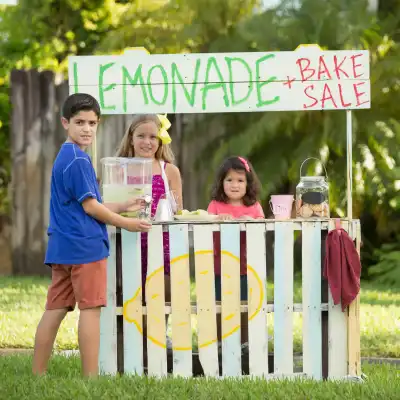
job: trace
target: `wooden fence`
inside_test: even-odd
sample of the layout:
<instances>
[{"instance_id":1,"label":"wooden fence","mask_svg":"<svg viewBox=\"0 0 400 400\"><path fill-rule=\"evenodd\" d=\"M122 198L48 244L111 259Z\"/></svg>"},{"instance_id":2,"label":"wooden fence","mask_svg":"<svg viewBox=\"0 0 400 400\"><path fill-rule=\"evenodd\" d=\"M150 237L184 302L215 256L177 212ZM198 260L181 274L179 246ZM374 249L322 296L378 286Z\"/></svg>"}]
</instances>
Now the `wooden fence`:
<instances>
[{"instance_id":1,"label":"wooden fence","mask_svg":"<svg viewBox=\"0 0 400 400\"><path fill-rule=\"evenodd\" d=\"M50 196L50 181L52 164L61 145L66 139L60 120L62 104L69 94L68 82L56 84L54 74L48 71L42 72L35 70L14 70L11 74L11 94L12 110L11 137L12 179L10 192L12 200L12 221L10 249L14 274L24 274L43 275L50 273L43 263L47 240L48 213ZM180 115L170 115L172 125L171 132L173 149L177 159L176 162L181 171L183 182L183 195L186 208L193 209L206 206L200 202L204 195L205 174L196 172L194 167L195 155L203 141L207 141L206 136L185 141L183 131L185 126ZM113 156L120 141L131 120L131 115L103 116L97 138L97 152L99 177L101 178L100 158L107 156ZM196 116L185 116L187 120Z\"/></svg>"},{"instance_id":2,"label":"wooden fence","mask_svg":"<svg viewBox=\"0 0 400 400\"><path fill-rule=\"evenodd\" d=\"M282 221L267 220L245 223L234 222L222 223L155 223L149 234L148 265L146 284L146 306L142 302L141 255L140 234L110 229L110 257L108 263L108 303L101 315L100 371L104 374L126 373L161 377L170 372L175 376L189 377L196 374L214 377L240 377L244 371L251 375L267 378L305 376L313 379L356 377L361 375L360 360L359 303L356 299L349 309L342 313L341 305L334 305L321 271L324 257L324 242L327 231L334 228L334 220L297 221ZM294 259L293 252L295 231L302 234L302 298L294 303ZM239 292L240 231L245 231L247 238L247 267L248 301L241 302ZM220 231L222 295L220 303L215 302L213 240L215 231ZM171 286L171 304L164 300L163 231L168 231L170 236ZM293 346L294 314L302 315L302 343L303 365L301 373L295 372ZM240 311L248 312L248 329L249 345L247 355L241 352ZM274 237L274 278L267 273L267 244L266 235L269 231ZM358 220L341 223L356 242L358 253L360 248L360 225ZM166 351L166 315L172 315L172 351ZM273 315L273 362L269 353L268 325L272 322L268 315ZM221 314L222 334L222 347L218 346L216 322L216 314ZM275 283L273 293L269 292L267 282ZM195 271L195 279L190 279L189 271L192 267ZM143 331L147 326L147 340L143 340ZM190 249L189 236L193 238L194 248Z\"/></svg>"}]
</instances>

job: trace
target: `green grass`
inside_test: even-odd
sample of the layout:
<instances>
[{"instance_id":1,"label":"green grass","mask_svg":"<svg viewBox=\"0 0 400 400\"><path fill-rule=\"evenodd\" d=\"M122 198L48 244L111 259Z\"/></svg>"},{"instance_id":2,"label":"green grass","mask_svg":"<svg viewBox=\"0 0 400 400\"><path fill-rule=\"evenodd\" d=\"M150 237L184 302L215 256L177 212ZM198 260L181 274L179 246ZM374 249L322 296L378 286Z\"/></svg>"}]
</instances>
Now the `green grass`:
<instances>
[{"instance_id":1,"label":"green grass","mask_svg":"<svg viewBox=\"0 0 400 400\"><path fill-rule=\"evenodd\" d=\"M44 308L49 280L45 278L19 277L0 277L0 348L32 348L35 330ZM361 352L363 357L400 357L400 340L398 340L400 333L400 290L392 290L363 283L361 295ZM73 312L69 313L62 325L56 341L56 349L77 349L77 325L78 311ZM294 319L294 351L300 353L302 349L302 321L301 314L295 312ZM294 295L294 302L301 302L301 287L296 283ZM273 335L273 314L268 314L269 333ZM272 300L273 286L269 283L268 288L269 300ZM272 342L270 342L270 350L272 350ZM196 339L194 334L194 343Z\"/></svg>"},{"instance_id":2,"label":"green grass","mask_svg":"<svg viewBox=\"0 0 400 400\"><path fill-rule=\"evenodd\" d=\"M104 376L94 380L83 379L80 375L80 365L78 357L68 357L56 356L52 358L47 377L34 377L31 373L31 356L14 356L0 357L0 398L5 399L31 400L76 399L82 400L89 399L144 399L148 400L179 399L230 399L234 400L249 399L327 399L331 400L340 399L360 399L365 400L379 399L392 400L397 399L400 392L400 380L398 376L399 371L392 366L384 365L363 365L363 371L369 376L364 384L344 382L286 381L272 381L243 379L238 381L233 379L216 380L210 379L181 379L177 378L155 379L125 376L112 378Z\"/></svg>"}]
</instances>

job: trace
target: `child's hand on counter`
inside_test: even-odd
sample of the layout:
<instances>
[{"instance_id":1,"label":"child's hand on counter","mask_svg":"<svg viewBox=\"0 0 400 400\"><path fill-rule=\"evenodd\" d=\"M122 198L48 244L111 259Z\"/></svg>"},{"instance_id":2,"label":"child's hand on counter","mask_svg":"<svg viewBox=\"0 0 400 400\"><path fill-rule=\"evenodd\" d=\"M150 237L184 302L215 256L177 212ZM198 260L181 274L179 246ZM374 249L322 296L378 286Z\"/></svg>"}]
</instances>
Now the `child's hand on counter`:
<instances>
[{"instance_id":1,"label":"child's hand on counter","mask_svg":"<svg viewBox=\"0 0 400 400\"><path fill-rule=\"evenodd\" d=\"M147 220L142 219L130 218L125 218L123 229L125 229L132 232L148 232L151 228L152 224Z\"/></svg>"},{"instance_id":2,"label":"child's hand on counter","mask_svg":"<svg viewBox=\"0 0 400 400\"><path fill-rule=\"evenodd\" d=\"M225 221L227 220L231 220L234 218L231 215L227 214L219 214L218 217L218 219Z\"/></svg>"}]
</instances>

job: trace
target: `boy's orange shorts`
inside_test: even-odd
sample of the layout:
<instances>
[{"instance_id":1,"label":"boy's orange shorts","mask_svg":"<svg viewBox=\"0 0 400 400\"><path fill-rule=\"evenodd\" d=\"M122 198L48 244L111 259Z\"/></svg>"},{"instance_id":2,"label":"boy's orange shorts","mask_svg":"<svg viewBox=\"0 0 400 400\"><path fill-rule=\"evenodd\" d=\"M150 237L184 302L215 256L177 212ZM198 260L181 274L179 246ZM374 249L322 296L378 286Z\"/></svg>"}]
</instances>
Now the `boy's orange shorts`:
<instances>
[{"instance_id":1,"label":"boy's orange shorts","mask_svg":"<svg viewBox=\"0 0 400 400\"><path fill-rule=\"evenodd\" d=\"M107 259L85 264L66 265L62 264L52 264L52 281L48 291L46 309L51 310L66 308L70 311L73 311L77 302L80 310L98 307L104 307L107 303Z\"/></svg>"}]
</instances>

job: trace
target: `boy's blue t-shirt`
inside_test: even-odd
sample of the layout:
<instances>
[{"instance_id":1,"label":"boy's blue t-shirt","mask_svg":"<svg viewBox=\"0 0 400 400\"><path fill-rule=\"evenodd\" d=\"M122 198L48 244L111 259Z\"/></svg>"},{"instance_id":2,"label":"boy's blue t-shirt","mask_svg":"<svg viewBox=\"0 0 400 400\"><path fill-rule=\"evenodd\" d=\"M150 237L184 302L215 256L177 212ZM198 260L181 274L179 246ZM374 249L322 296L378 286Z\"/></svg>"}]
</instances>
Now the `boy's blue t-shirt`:
<instances>
[{"instance_id":1,"label":"boy's blue t-shirt","mask_svg":"<svg viewBox=\"0 0 400 400\"><path fill-rule=\"evenodd\" d=\"M56 158L52 169L50 207L50 218L48 230L48 245L45 260L45 264L82 264L101 260L109 256L109 245L106 225L87 214L83 209L82 202L89 197L97 199L98 203L102 201L94 170L89 156L74 143L64 143L61 148Z\"/></svg>"}]
</instances>

